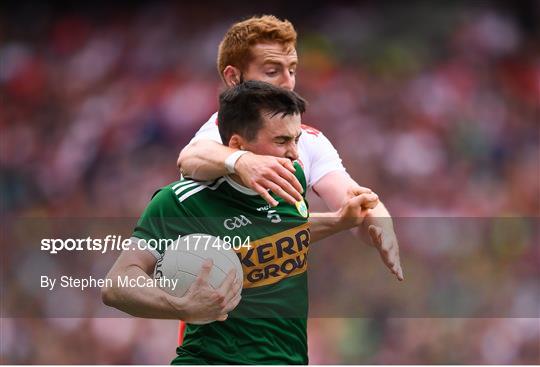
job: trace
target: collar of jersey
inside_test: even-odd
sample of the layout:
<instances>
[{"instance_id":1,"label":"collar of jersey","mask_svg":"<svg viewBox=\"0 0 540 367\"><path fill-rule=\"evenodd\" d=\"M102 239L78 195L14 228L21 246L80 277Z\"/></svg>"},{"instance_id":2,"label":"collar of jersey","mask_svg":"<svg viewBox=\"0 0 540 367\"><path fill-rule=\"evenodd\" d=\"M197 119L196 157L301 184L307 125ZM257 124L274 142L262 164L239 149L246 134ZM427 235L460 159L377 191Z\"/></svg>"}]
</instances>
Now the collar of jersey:
<instances>
[{"instance_id":1,"label":"collar of jersey","mask_svg":"<svg viewBox=\"0 0 540 367\"><path fill-rule=\"evenodd\" d=\"M238 191L244 193L244 194L254 196L259 195L257 192L250 189L240 184L235 181L229 176L224 176L225 179L229 184L231 186Z\"/></svg>"}]
</instances>

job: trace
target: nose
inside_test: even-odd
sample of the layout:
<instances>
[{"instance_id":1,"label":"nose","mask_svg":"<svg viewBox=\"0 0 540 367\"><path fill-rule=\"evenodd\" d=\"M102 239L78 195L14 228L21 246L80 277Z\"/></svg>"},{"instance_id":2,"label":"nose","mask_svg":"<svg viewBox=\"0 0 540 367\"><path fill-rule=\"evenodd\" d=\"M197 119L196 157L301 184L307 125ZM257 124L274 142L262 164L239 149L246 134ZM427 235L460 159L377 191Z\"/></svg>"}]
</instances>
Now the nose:
<instances>
[{"instance_id":1,"label":"nose","mask_svg":"<svg viewBox=\"0 0 540 367\"><path fill-rule=\"evenodd\" d=\"M281 87L288 90L294 90L295 84L295 76L290 74L289 71L286 70L282 79L282 83L281 81L280 86Z\"/></svg>"},{"instance_id":2,"label":"nose","mask_svg":"<svg viewBox=\"0 0 540 367\"><path fill-rule=\"evenodd\" d=\"M298 153L298 149L297 144L293 142L294 143L290 144L285 157L293 161L297 160L299 158Z\"/></svg>"}]
</instances>

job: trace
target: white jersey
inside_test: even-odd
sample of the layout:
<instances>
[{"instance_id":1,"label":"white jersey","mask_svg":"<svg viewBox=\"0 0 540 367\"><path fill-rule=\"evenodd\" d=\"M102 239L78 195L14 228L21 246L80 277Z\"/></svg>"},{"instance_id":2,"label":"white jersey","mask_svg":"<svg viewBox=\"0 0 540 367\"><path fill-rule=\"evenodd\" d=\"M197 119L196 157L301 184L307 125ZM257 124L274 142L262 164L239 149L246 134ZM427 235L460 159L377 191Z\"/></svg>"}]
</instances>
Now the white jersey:
<instances>
[{"instance_id":1,"label":"white jersey","mask_svg":"<svg viewBox=\"0 0 540 367\"><path fill-rule=\"evenodd\" d=\"M319 180L327 174L334 171L341 171L346 172L338 153L329 140L318 130L309 126L302 124L302 133L299 140L298 146L299 162L303 167L308 187L312 187ZM222 144L218 128L217 115L217 111L210 118L198 131L195 136L190 142L200 139L210 139Z\"/></svg>"}]
</instances>

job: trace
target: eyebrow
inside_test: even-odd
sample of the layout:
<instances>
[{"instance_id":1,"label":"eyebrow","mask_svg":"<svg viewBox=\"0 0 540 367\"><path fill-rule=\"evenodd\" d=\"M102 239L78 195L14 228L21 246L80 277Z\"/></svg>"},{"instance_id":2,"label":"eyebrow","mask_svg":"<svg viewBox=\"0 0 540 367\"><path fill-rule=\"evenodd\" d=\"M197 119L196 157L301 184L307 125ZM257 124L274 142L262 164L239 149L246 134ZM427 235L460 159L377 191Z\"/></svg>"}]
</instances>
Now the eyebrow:
<instances>
[{"instance_id":1,"label":"eyebrow","mask_svg":"<svg viewBox=\"0 0 540 367\"><path fill-rule=\"evenodd\" d=\"M283 135L274 137L275 140L282 139L288 141L290 140L299 138L302 134L302 132L299 133L299 134L295 136L287 135Z\"/></svg>"},{"instance_id":2,"label":"eyebrow","mask_svg":"<svg viewBox=\"0 0 540 367\"><path fill-rule=\"evenodd\" d=\"M286 64L276 60L270 59L266 60L264 60L263 65L272 64L281 66ZM295 61L291 62L288 66L297 66L298 62L296 59Z\"/></svg>"}]
</instances>

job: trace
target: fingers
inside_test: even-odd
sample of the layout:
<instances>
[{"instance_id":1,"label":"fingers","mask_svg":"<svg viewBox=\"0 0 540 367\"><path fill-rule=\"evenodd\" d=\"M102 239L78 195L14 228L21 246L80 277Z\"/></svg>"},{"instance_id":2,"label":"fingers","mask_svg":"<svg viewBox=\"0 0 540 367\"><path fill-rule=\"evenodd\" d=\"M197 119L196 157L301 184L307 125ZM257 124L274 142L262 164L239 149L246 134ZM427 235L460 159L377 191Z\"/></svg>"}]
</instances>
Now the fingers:
<instances>
[{"instance_id":1,"label":"fingers","mask_svg":"<svg viewBox=\"0 0 540 367\"><path fill-rule=\"evenodd\" d=\"M301 194L303 193L303 188L298 179L294 175L295 169L292 162L288 159L279 158L279 161L283 167L287 168L289 171L279 169L276 169L276 172L279 176L288 181L289 184L293 186L293 187L296 192L288 192L298 200L301 200L302 198Z\"/></svg>"},{"instance_id":2,"label":"fingers","mask_svg":"<svg viewBox=\"0 0 540 367\"><path fill-rule=\"evenodd\" d=\"M279 196L288 202L292 205L293 205L298 201L290 195L278 185L271 181L267 182L268 187L272 192L278 196Z\"/></svg>"},{"instance_id":3,"label":"fingers","mask_svg":"<svg viewBox=\"0 0 540 367\"><path fill-rule=\"evenodd\" d=\"M273 174L268 180L278 185L290 196L294 197L294 202L290 204L292 204L303 199L301 192L303 191L301 186L295 176L292 176L294 180L290 181L277 174ZM293 184L297 184L297 187L294 187Z\"/></svg>"},{"instance_id":4,"label":"fingers","mask_svg":"<svg viewBox=\"0 0 540 367\"><path fill-rule=\"evenodd\" d=\"M227 304L224 310L227 313L233 310L237 307L240 302L241 298L241 294L239 291Z\"/></svg>"},{"instance_id":5,"label":"fingers","mask_svg":"<svg viewBox=\"0 0 540 367\"><path fill-rule=\"evenodd\" d=\"M400 281L404 280L403 273L400 261L399 253L399 249L397 245L398 244L394 244L392 249L390 252L389 260L389 264L388 264L391 271L397 278Z\"/></svg>"},{"instance_id":6,"label":"fingers","mask_svg":"<svg viewBox=\"0 0 540 367\"><path fill-rule=\"evenodd\" d=\"M225 321L228 317L228 313L235 309L241 301L242 279L237 279L233 284L225 299L225 304L221 310L222 314L215 320L220 321Z\"/></svg>"},{"instance_id":7,"label":"fingers","mask_svg":"<svg viewBox=\"0 0 540 367\"><path fill-rule=\"evenodd\" d=\"M366 194L362 194L349 199L345 205L349 210L353 210L354 216L364 216L367 214L364 211L375 208L379 203L378 196L373 193Z\"/></svg>"},{"instance_id":8,"label":"fingers","mask_svg":"<svg viewBox=\"0 0 540 367\"><path fill-rule=\"evenodd\" d=\"M288 169L290 172L294 174L296 170L294 167L293 163L290 159L284 158L278 158L279 163L284 167Z\"/></svg>"},{"instance_id":9,"label":"fingers","mask_svg":"<svg viewBox=\"0 0 540 367\"><path fill-rule=\"evenodd\" d=\"M233 297L228 294L231 293L236 276L236 270L232 269L227 273L227 274L226 278L224 280L220 286L219 285L218 291L223 297L225 302L225 300L229 301L228 300ZM231 294L234 295L234 293Z\"/></svg>"},{"instance_id":10,"label":"fingers","mask_svg":"<svg viewBox=\"0 0 540 367\"><path fill-rule=\"evenodd\" d=\"M262 156L252 155L257 159L250 165L244 162L244 165L238 167L238 172L244 184L258 193L272 206L278 205L278 202L270 196L267 191L271 190L278 196L290 203L294 204L302 199L303 188L299 181L294 175L295 169L292 162L289 159L266 156Z\"/></svg>"},{"instance_id":11,"label":"fingers","mask_svg":"<svg viewBox=\"0 0 540 367\"><path fill-rule=\"evenodd\" d=\"M202 284L207 283L213 264L213 263L212 259L208 258L203 263L201 269L197 278L197 283Z\"/></svg>"},{"instance_id":12,"label":"fingers","mask_svg":"<svg viewBox=\"0 0 540 367\"><path fill-rule=\"evenodd\" d=\"M271 196L267 190L260 185L256 184L251 188L255 191L271 206L274 207L278 205L278 202Z\"/></svg>"},{"instance_id":13,"label":"fingers","mask_svg":"<svg viewBox=\"0 0 540 367\"><path fill-rule=\"evenodd\" d=\"M278 202L268 193L267 189L271 190L275 194L283 199L292 205L294 205L297 201L301 201L303 198L301 194L293 185L293 184L277 174L271 174L268 179L261 183L255 183L252 188L268 202L272 206L277 206ZM296 177L292 176L295 183L301 187L301 186ZM284 173L289 171L283 170Z\"/></svg>"},{"instance_id":14,"label":"fingers","mask_svg":"<svg viewBox=\"0 0 540 367\"><path fill-rule=\"evenodd\" d=\"M225 295L222 305L227 305L231 300L232 299L240 293L242 288L242 279L236 279L232 284L229 289L224 295Z\"/></svg>"},{"instance_id":15,"label":"fingers","mask_svg":"<svg viewBox=\"0 0 540 367\"><path fill-rule=\"evenodd\" d=\"M228 314L225 314L218 316L218 318L216 318L216 321L224 321L228 318Z\"/></svg>"},{"instance_id":16,"label":"fingers","mask_svg":"<svg viewBox=\"0 0 540 367\"><path fill-rule=\"evenodd\" d=\"M359 186L355 186L355 187L349 190L348 191L348 195L351 197L357 196L363 194L371 194L372 192L372 190L366 187Z\"/></svg>"},{"instance_id":17,"label":"fingers","mask_svg":"<svg viewBox=\"0 0 540 367\"><path fill-rule=\"evenodd\" d=\"M374 225L370 225L368 228L368 231L373 243L380 246L382 243L381 237L382 233L382 228L379 227Z\"/></svg>"},{"instance_id":18,"label":"fingers","mask_svg":"<svg viewBox=\"0 0 540 367\"><path fill-rule=\"evenodd\" d=\"M398 264L397 277L399 281L403 281L404 279L403 271L400 264Z\"/></svg>"},{"instance_id":19,"label":"fingers","mask_svg":"<svg viewBox=\"0 0 540 367\"><path fill-rule=\"evenodd\" d=\"M379 202L378 197L376 194L372 193L365 193L358 196L358 200L360 205L362 209L371 209L375 208L378 204Z\"/></svg>"},{"instance_id":20,"label":"fingers","mask_svg":"<svg viewBox=\"0 0 540 367\"><path fill-rule=\"evenodd\" d=\"M394 238L390 237L388 238L383 238L382 243L379 249L380 256L385 264L396 277L400 281L404 280L403 271L401 267L400 259L399 254L399 248ZM381 238L381 235L378 236ZM382 229L381 232L382 235Z\"/></svg>"}]
</instances>

